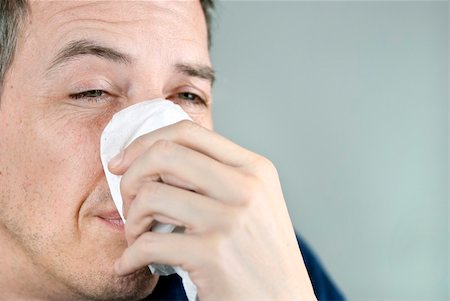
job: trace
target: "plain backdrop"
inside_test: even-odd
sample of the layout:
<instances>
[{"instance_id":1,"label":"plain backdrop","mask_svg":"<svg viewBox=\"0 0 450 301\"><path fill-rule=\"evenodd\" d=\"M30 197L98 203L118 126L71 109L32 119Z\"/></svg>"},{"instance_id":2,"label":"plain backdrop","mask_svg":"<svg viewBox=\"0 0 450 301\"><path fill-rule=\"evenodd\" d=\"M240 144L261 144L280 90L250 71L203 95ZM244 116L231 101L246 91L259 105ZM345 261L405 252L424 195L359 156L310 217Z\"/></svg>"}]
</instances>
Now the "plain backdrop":
<instances>
[{"instance_id":1,"label":"plain backdrop","mask_svg":"<svg viewBox=\"0 0 450 301\"><path fill-rule=\"evenodd\" d=\"M286 200L295 227L314 249L336 282L350 300L448 300L448 162L448 2L391 2L299 2L221 1L217 5L212 54L218 78L214 90L214 117L216 130L238 143L271 159L278 168Z\"/></svg>"}]
</instances>

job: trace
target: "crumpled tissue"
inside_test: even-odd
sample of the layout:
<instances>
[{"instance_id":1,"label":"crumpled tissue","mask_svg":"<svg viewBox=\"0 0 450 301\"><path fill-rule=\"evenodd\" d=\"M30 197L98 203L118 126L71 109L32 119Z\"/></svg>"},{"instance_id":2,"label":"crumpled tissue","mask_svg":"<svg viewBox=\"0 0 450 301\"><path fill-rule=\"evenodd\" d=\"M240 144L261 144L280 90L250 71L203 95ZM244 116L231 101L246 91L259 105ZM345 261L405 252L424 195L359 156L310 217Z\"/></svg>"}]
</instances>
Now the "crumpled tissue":
<instances>
[{"instance_id":1,"label":"crumpled tissue","mask_svg":"<svg viewBox=\"0 0 450 301\"><path fill-rule=\"evenodd\" d=\"M116 155L138 137L155 130L175 123L184 120L191 120L181 107L168 100L162 99L155 99L141 102L128 107L114 115L111 120L105 128L101 136L100 147L100 152L101 160L107 181L111 192L112 198L123 221L125 222L122 211L123 203L120 190L120 183L121 177L110 173L108 167L108 162ZM181 277L185 291L189 301L195 301L197 297L197 289L195 285L191 280L187 272L176 266L175 267L158 264L152 264L148 266L153 274L168 275L176 273ZM179 230L175 226L167 224L157 224L151 231L166 233Z\"/></svg>"}]
</instances>

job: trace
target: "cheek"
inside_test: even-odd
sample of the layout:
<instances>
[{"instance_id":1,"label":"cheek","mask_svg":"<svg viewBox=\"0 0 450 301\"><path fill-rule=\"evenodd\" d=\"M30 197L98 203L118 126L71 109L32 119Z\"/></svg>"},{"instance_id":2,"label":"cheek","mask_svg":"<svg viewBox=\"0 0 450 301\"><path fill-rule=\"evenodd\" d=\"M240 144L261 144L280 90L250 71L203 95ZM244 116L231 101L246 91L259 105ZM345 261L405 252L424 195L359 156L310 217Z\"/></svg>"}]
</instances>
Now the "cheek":
<instances>
[{"instance_id":1,"label":"cheek","mask_svg":"<svg viewBox=\"0 0 450 301\"><path fill-rule=\"evenodd\" d=\"M48 130L48 126L44 125L36 134L37 145L35 145L35 149L39 149L39 154L40 160L38 160L41 169L45 169L44 178L39 179L44 183L52 183L62 189L63 196L71 196L70 201L81 201L95 185L96 180L102 173L101 163L99 157L99 147L100 129L92 123L84 123L73 120L62 124L56 131L53 129Z\"/></svg>"},{"instance_id":2,"label":"cheek","mask_svg":"<svg viewBox=\"0 0 450 301\"><path fill-rule=\"evenodd\" d=\"M96 180L102 175L102 171L98 153L100 129L98 124L92 123L80 122L74 119L60 120L29 118L24 117L23 119L10 120L0 135L1 141L0 150L6 156L1 156L0 163L0 173L3 168L3 174L0 179L0 183L5 190L9 189L9 196L5 201L18 205L23 203L24 210L50 219L58 219L76 216L83 201L96 184ZM41 210L51 208L53 210ZM37 214L36 211L42 211Z\"/></svg>"}]
</instances>

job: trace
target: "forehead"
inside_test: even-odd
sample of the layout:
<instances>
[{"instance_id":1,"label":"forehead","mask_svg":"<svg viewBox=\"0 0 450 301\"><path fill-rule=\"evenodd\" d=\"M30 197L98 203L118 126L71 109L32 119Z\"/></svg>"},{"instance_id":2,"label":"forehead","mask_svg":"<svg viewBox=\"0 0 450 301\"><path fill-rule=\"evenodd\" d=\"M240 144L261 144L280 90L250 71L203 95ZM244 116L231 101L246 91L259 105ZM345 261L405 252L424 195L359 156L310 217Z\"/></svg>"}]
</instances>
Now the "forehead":
<instances>
[{"instance_id":1,"label":"forehead","mask_svg":"<svg viewBox=\"0 0 450 301\"><path fill-rule=\"evenodd\" d=\"M97 39L117 43L119 48L126 48L127 52L131 54L147 47L153 48L159 45L175 44L183 42L183 47L193 46L198 49L207 49L207 29L200 1L196 0L176 1L167 1L31 1L31 8L30 25L28 29L28 38L39 44L39 49L46 49L50 52L54 52L58 45L67 43L73 40L82 39ZM137 40L141 48L136 45Z\"/></svg>"}]
</instances>

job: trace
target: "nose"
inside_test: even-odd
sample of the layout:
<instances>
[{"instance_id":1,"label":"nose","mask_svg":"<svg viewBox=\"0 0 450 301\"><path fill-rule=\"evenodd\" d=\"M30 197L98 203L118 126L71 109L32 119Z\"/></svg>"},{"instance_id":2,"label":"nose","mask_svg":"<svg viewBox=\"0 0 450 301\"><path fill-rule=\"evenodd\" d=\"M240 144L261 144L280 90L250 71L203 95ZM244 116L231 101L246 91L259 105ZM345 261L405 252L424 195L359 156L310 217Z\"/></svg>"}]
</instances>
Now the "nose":
<instances>
[{"instance_id":1,"label":"nose","mask_svg":"<svg viewBox=\"0 0 450 301\"><path fill-rule=\"evenodd\" d=\"M123 108L139 103L144 101L156 99L164 99L166 96L163 92L161 88L136 87L132 87L129 91Z\"/></svg>"},{"instance_id":2,"label":"nose","mask_svg":"<svg viewBox=\"0 0 450 301\"><path fill-rule=\"evenodd\" d=\"M160 66L156 65L147 66L146 64L142 64L136 67L136 70L131 72L126 89L126 99L123 105L123 108L148 100L163 98L167 98L165 91L170 81L170 75L165 69Z\"/></svg>"}]
</instances>

